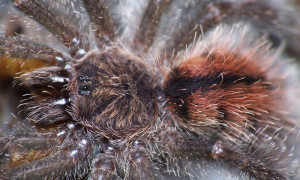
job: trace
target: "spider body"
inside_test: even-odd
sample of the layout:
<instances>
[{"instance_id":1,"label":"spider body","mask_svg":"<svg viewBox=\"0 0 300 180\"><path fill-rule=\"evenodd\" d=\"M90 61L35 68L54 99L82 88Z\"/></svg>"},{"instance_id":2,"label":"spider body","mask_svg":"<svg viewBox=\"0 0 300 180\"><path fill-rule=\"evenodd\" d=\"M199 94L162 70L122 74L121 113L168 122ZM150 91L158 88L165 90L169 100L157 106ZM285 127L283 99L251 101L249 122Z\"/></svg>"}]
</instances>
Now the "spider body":
<instances>
[{"instance_id":1,"label":"spider body","mask_svg":"<svg viewBox=\"0 0 300 180\"><path fill-rule=\"evenodd\" d=\"M292 22L283 20L294 17L292 9L270 4L270 1L193 1L185 3L181 1L116 1L92 0L51 2L46 0L13 0L13 5L33 18L44 26L59 39L66 48L55 48L39 43L19 38L0 37L0 52L3 58L28 59L36 59L56 65L40 68L23 74L17 78L18 82L30 91L30 96L21 102L20 109L27 117L18 119L25 129L13 128L12 132L0 138L0 179L165 179L207 179L216 177L250 179L298 179L299 149L297 140L299 114L290 109L291 104L298 107L298 97L294 91L296 84L288 73L291 67L289 63L284 63L282 41L289 40L285 50L295 57L299 56L299 52L295 50L294 44L300 43L300 34L292 29L300 26L299 19ZM206 38L193 39L201 29L200 24ZM124 11L120 11L125 9L139 16L135 19ZM237 15L242 15L243 22L236 22ZM84 12L80 15L76 14L78 8ZM228 24L216 25L221 22ZM266 25L267 30L261 30ZM181 12L188 12L187 16ZM189 47L183 50L184 45Z\"/></svg>"},{"instance_id":2,"label":"spider body","mask_svg":"<svg viewBox=\"0 0 300 180\"><path fill-rule=\"evenodd\" d=\"M78 106L71 108L76 112L74 116L85 126L89 127L103 135L110 136L117 135L121 137L125 137L143 131L153 125L156 111L154 103L154 87L149 70L139 59L117 51L109 51L101 54L92 53L86 57L83 61L74 67L75 73L72 78L71 83L75 82L74 97L70 98L73 104Z\"/></svg>"}]
</instances>

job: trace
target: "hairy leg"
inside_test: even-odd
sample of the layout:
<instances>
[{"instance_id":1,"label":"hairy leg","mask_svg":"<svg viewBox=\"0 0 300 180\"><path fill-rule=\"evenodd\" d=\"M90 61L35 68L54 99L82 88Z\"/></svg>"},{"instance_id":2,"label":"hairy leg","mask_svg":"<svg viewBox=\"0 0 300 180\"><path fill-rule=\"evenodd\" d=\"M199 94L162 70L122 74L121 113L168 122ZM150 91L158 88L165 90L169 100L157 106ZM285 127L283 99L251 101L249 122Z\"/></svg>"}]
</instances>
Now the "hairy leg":
<instances>
[{"instance_id":1,"label":"hairy leg","mask_svg":"<svg viewBox=\"0 0 300 180\"><path fill-rule=\"evenodd\" d=\"M31 134L29 133L8 137L3 150L1 149L5 154L6 157L2 159L0 170L0 179L37 179L45 177L52 178L71 176L77 174L84 176L88 169L89 155L92 155L91 143L87 141L82 131L73 131L76 129L74 124L67 124L67 128L60 127L53 130L53 132L47 132ZM70 136L72 136L73 140L70 140Z\"/></svg>"},{"instance_id":2,"label":"hairy leg","mask_svg":"<svg viewBox=\"0 0 300 180\"><path fill-rule=\"evenodd\" d=\"M30 16L43 25L51 32L59 37L66 46L69 47L70 54L75 57L79 57L83 55L79 50L82 49L85 51L88 51L90 46L88 42L88 38L87 35L81 34L76 27L76 24L73 24L73 22L79 22L80 20L74 11L68 11L68 17L76 18L71 23L71 19L67 19L64 15L64 11L55 7L55 2L44 0L41 1L37 0L12 0L17 8L21 10L26 14Z\"/></svg>"},{"instance_id":3,"label":"hairy leg","mask_svg":"<svg viewBox=\"0 0 300 180\"><path fill-rule=\"evenodd\" d=\"M146 52L149 50L150 46L153 42L155 35L155 33L158 27L161 18L163 14L170 4L172 2L168 0L160 0L158 1L149 1L149 2L145 11L138 30L136 34L135 33L134 43L133 41L134 46L133 48Z\"/></svg>"},{"instance_id":4,"label":"hairy leg","mask_svg":"<svg viewBox=\"0 0 300 180\"><path fill-rule=\"evenodd\" d=\"M273 161L276 158L283 158L278 160L283 162L287 160L289 154L281 151L282 155L278 155L278 147L272 149L271 145L267 147L264 147L256 152L250 153L250 150L245 149L239 145L234 143L218 140L218 138L214 139L188 134L185 132L173 130L167 130L161 134L161 146L168 149L167 153L170 155L170 158L175 157L180 157L183 159L195 160L200 159L207 159L208 162L219 162L223 163L230 168L234 169L238 169L244 172L253 177L260 179L266 179L270 178L279 179L284 179L288 178L288 174L286 174L282 169L273 167L269 162ZM254 157L261 155L260 159Z\"/></svg>"},{"instance_id":5,"label":"hairy leg","mask_svg":"<svg viewBox=\"0 0 300 180\"><path fill-rule=\"evenodd\" d=\"M104 0L97 1L95 0L83 0L84 4L93 24L93 30L96 37L98 41L97 42L98 47L102 47L105 44L110 42L114 40L114 35L115 37L113 23L110 13L108 12L108 8Z\"/></svg>"}]
</instances>

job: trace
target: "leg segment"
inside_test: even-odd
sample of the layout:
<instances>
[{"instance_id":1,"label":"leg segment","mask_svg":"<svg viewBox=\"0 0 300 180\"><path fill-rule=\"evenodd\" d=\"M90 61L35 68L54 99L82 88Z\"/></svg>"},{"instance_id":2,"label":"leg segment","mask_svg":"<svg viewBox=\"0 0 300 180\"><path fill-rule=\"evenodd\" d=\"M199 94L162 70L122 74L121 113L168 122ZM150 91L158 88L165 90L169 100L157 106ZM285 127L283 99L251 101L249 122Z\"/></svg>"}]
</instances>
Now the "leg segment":
<instances>
[{"instance_id":1,"label":"leg segment","mask_svg":"<svg viewBox=\"0 0 300 180\"><path fill-rule=\"evenodd\" d=\"M149 48L152 43L157 29L160 21L160 19L163 13L167 8L171 1L169 0L160 0L156 1L149 1L149 3L142 18L141 23L135 37L134 41L135 49L141 49L144 51L148 51Z\"/></svg>"},{"instance_id":2,"label":"leg segment","mask_svg":"<svg viewBox=\"0 0 300 180\"><path fill-rule=\"evenodd\" d=\"M84 3L86 7L86 9L90 16L94 26L96 38L98 39L97 43L99 47L104 46L102 45L108 43L113 40L114 40L114 35L115 37L113 23L110 13L108 11L107 6L104 1L105 0L83 0Z\"/></svg>"},{"instance_id":3,"label":"leg segment","mask_svg":"<svg viewBox=\"0 0 300 180\"><path fill-rule=\"evenodd\" d=\"M38 104L34 102L25 105L29 105L28 109L29 113L26 119L32 122L40 127L46 127L53 124L65 121L69 119L71 119L71 117L65 110L67 103L68 103L66 99L62 97L63 98L57 99L55 99L45 100L39 103Z\"/></svg>"},{"instance_id":4,"label":"leg segment","mask_svg":"<svg viewBox=\"0 0 300 180\"><path fill-rule=\"evenodd\" d=\"M295 16L299 17L296 11L291 13L289 8L284 9L282 6L288 6L288 4L273 3L273 1L267 0L262 1L256 0L246 0L244 1L236 2L224 1L212 1L206 4L202 4L195 16L190 19L187 19L188 23L182 28L175 29L170 36L173 37L166 41L165 48L161 50L161 54L166 52L168 57L172 56L174 50L177 52L184 48L187 44L191 43L196 33L200 34L201 32L200 25L205 33L209 29L222 22L231 24L239 20L251 23L258 28L260 32L269 34L271 40L278 39L273 42L275 46L281 43L282 39L288 39L288 50L299 55L295 50L296 44L299 44L299 33L294 32L295 29L299 29L300 25L300 21Z\"/></svg>"},{"instance_id":5,"label":"leg segment","mask_svg":"<svg viewBox=\"0 0 300 180\"><path fill-rule=\"evenodd\" d=\"M59 52L45 45L35 42L19 39L21 38L12 38L0 33L0 55L7 55L8 57L15 58L32 59L36 59L48 62L51 66L52 65L65 59L66 60L67 58L65 57Z\"/></svg>"},{"instance_id":6,"label":"leg segment","mask_svg":"<svg viewBox=\"0 0 300 180\"><path fill-rule=\"evenodd\" d=\"M42 68L36 71L30 72L23 75L20 78L23 84L30 89L35 96L42 97L53 97L61 96L69 94L65 88L65 87L69 81L68 75L69 76L68 72L64 69L59 67L49 67L47 68Z\"/></svg>"},{"instance_id":7,"label":"leg segment","mask_svg":"<svg viewBox=\"0 0 300 180\"><path fill-rule=\"evenodd\" d=\"M158 170L158 169L152 161L149 150L148 151L146 147L142 142L138 141L135 141L133 145L133 149L130 153L129 155L130 159L130 166L129 179L140 180L147 180L160 179L164 179L163 177Z\"/></svg>"},{"instance_id":8,"label":"leg segment","mask_svg":"<svg viewBox=\"0 0 300 180\"><path fill-rule=\"evenodd\" d=\"M58 64L56 65L61 65L67 61L70 61L70 59L61 53L45 45L39 43L21 39L17 37L12 38L0 33L0 71L2 75L14 77L14 76L18 76L19 73L23 73L29 71L29 72L34 69L43 67Z\"/></svg>"},{"instance_id":9,"label":"leg segment","mask_svg":"<svg viewBox=\"0 0 300 180\"><path fill-rule=\"evenodd\" d=\"M59 177L80 175L84 176L86 172L85 171L88 167L88 163L87 156L92 154L91 145L84 137L81 137L82 132L76 132L80 137L71 136L75 139L70 140L70 138L59 139L67 129L56 134L52 133L25 134L12 136L8 143L7 141L4 148L5 156L3 159L0 151L1 162L0 171L0 179L41 179L46 177L50 179L54 179ZM65 134L70 136L71 131Z\"/></svg>"},{"instance_id":10,"label":"leg segment","mask_svg":"<svg viewBox=\"0 0 300 180\"><path fill-rule=\"evenodd\" d=\"M142 180L165 179L158 170L158 169L152 161L152 158L149 151L144 144L138 141L134 141L132 145L128 147L128 144L120 149L111 145L105 145L102 147L102 151L93 161L92 170L89 179L98 179L101 177L106 180L107 179L116 179L120 178L123 179Z\"/></svg>"},{"instance_id":11,"label":"leg segment","mask_svg":"<svg viewBox=\"0 0 300 180\"><path fill-rule=\"evenodd\" d=\"M68 82L68 75L67 71L61 68L57 67L53 67L49 68L43 68L36 71L30 72L21 76L22 83L29 88L35 96L35 100L29 100L22 103L21 106L24 111L28 111L27 119L32 122L40 126L46 127L47 126L59 122L70 119L70 115L66 112L66 108L69 104L69 96L68 92L65 88L65 86Z\"/></svg>"},{"instance_id":12,"label":"leg segment","mask_svg":"<svg viewBox=\"0 0 300 180\"><path fill-rule=\"evenodd\" d=\"M97 158L93 160L92 169L88 179L91 180L96 180L100 179L109 180L117 179L116 169L115 164L115 159L112 157L100 155Z\"/></svg>"},{"instance_id":13,"label":"leg segment","mask_svg":"<svg viewBox=\"0 0 300 180\"><path fill-rule=\"evenodd\" d=\"M34 136L28 134L27 133L26 138L24 134L20 137L16 137L12 136L6 139L5 143L3 143L2 148L0 153L2 154L3 152L3 156L1 155L1 159L0 174L2 174L1 179L5 178L5 173L14 172L13 170L18 166L22 166L27 163L44 158L50 154L52 149L50 148L55 146L59 143L56 139L48 137ZM7 178L10 176L6 177Z\"/></svg>"},{"instance_id":14,"label":"leg segment","mask_svg":"<svg viewBox=\"0 0 300 180\"><path fill-rule=\"evenodd\" d=\"M161 133L161 146L167 148L168 153L171 157L181 157L181 159L197 160L198 159L207 159L208 161L215 162L213 161L225 163L229 168L236 169L240 170L246 173L251 177L254 177L260 179L285 179L289 176L281 169L277 169L267 162L271 159L272 162L272 152L268 152L270 157L265 157L261 154L260 159L254 157L255 155L247 153L248 150L244 150L233 143L226 143L225 141L221 141L208 139L195 135L195 136L178 131L173 130L169 130ZM287 160L287 157L283 155L281 160L279 161L283 161ZM260 152L269 151L270 150L265 149ZM274 148L274 153L277 149L279 148ZM274 154L273 158L277 158Z\"/></svg>"},{"instance_id":15,"label":"leg segment","mask_svg":"<svg viewBox=\"0 0 300 180\"><path fill-rule=\"evenodd\" d=\"M55 2L45 0L39 1L41 0L13 0L16 7L25 13L30 16L43 25L50 31L54 34L59 36L62 41L70 50L70 54L73 56L79 56L77 51L80 49L87 51L89 49L88 38L80 33L79 33L74 24L69 20L65 17L70 17L74 18L79 17L72 11L68 11L68 14L65 14L63 10L59 10L58 8L54 6ZM77 18L77 23L81 20ZM76 22L75 20L72 22Z\"/></svg>"},{"instance_id":16,"label":"leg segment","mask_svg":"<svg viewBox=\"0 0 300 180\"><path fill-rule=\"evenodd\" d=\"M51 155L40 160L34 161L17 167L5 172L1 175L1 179L37 179L45 177L50 175L51 178L59 177L64 175L66 171L68 171L71 169L75 168L76 164L76 163L68 150L65 151L67 152L59 152ZM80 159L83 160L83 158Z\"/></svg>"},{"instance_id":17,"label":"leg segment","mask_svg":"<svg viewBox=\"0 0 300 180\"><path fill-rule=\"evenodd\" d=\"M94 159L92 163L92 169L88 179L91 180L96 180L100 179L109 180L117 179L118 178L117 167L117 162L116 151L112 146L108 146L104 145L102 148L102 152L97 155Z\"/></svg>"}]
</instances>

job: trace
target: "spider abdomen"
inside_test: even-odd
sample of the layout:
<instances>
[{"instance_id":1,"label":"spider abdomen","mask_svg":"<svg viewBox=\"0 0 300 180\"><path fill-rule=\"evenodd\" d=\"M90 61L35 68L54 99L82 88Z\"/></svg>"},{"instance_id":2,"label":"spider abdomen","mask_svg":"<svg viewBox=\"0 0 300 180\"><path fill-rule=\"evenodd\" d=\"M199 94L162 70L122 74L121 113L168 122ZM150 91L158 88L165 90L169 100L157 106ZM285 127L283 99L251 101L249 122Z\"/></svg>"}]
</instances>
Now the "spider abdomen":
<instances>
[{"instance_id":1,"label":"spider abdomen","mask_svg":"<svg viewBox=\"0 0 300 180\"><path fill-rule=\"evenodd\" d=\"M183 119L182 123L191 128L200 129L205 126L236 134L242 134L248 136L250 132L254 132L261 127L269 126L269 128L274 129L287 125L287 119L283 113L284 109L282 105L284 102L283 95L285 90L282 77L280 77L279 68L272 62L280 57L268 54L272 52L266 44L260 51L255 46L260 42L249 42L246 38L241 40L235 39L232 34L228 32L226 28L215 30L207 39L208 45L204 45L204 42L199 42L192 47L172 70L165 83L165 93L169 107L172 111ZM230 30L233 32L248 31L252 28L247 27L235 27ZM274 127L275 121L277 122ZM278 123L278 119L281 119Z\"/></svg>"}]
</instances>

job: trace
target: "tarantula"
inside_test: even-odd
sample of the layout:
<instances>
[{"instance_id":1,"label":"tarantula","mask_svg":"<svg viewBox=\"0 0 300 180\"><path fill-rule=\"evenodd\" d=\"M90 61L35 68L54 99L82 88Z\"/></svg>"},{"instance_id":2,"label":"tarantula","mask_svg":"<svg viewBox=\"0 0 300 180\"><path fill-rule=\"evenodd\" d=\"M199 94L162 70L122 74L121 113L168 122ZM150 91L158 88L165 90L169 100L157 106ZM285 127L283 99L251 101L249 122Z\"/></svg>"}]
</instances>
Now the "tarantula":
<instances>
[{"instance_id":1,"label":"tarantula","mask_svg":"<svg viewBox=\"0 0 300 180\"><path fill-rule=\"evenodd\" d=\"M23 120L20 116L19 122L24 128L14 127L8 135L4 133L0 139L0 179L181 179L208 179L212 178L231 179L299 179L299 144L297 140L299 129L298 97L295 88L297 84L296 76L290 63L286 62L286 56L300 58L300 17L290 4L282 1L260 0L215 0L211 1L199 0L185 2L178 0L109 1L103 0L60 1L42 0L12 0L14 6L48 29L61 43L44 43L27 39L21 36L9 37L2 33L0 37L0 50L1 60L35 59L48 62L49 66L27 72L16 78L16 83L30 90L30 94L20 103L20 111L27 116Z\"/></svg>"}]
</instances>

